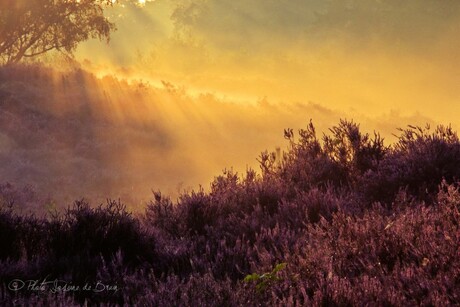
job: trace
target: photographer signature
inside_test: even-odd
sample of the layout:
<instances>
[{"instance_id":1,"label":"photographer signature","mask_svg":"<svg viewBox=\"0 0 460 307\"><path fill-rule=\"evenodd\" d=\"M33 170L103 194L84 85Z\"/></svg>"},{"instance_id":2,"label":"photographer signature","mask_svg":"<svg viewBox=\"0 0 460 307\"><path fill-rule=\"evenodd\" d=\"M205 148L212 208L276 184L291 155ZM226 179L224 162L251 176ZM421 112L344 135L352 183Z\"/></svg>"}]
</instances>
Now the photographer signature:
<instances>
[{"instance_id":1,"label":"photographer signature","mask_svg":"<svg viewBox=\"0 0 460 307\"><path fill-rule=\"evenodd\" d=\"M49 280L45 277L44 279L30 280L15 279L10 281L8 285L8 289L12 291L18 291L25 290L23 291L46 292L56 293L63 292L70 292L89 291L97 293L104 292L112 292L114 293L121 289L116 285L104 284L101 280L94 283L87 283L83 285L76 285L71 282L66 281L57 279Z\"/></svg>"}]
</instances>

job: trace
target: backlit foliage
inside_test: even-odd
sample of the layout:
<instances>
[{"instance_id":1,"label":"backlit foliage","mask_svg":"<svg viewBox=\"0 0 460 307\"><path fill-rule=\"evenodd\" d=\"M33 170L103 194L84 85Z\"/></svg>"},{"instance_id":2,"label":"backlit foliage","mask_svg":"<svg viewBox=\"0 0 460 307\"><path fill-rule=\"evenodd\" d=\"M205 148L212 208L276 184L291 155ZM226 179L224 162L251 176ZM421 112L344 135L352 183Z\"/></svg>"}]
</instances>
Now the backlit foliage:
<instances>
[{"instance_id":1,"label":"backlit foliage","mask_svg":"<svg viewBox=\"0 0 460 307\"><path fill-rule=\"evenodd\" d=\"M53 50L57 50L70 54L80 42L93 38L108 40L110 33L114 29L114 25L103 14L103 6L112 5L112 0L1 0L0 5L0 64L16 63L25 58L31 58Z\"/></svg>"}]
</instances>

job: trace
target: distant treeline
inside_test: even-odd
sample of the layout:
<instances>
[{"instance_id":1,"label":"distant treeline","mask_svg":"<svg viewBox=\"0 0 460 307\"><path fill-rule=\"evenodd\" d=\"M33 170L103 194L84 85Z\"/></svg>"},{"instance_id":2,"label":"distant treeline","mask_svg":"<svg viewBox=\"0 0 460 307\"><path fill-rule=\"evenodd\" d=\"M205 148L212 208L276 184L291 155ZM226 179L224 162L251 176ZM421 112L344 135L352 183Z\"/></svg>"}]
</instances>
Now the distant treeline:
<instances>
[{"instance_id":1,"label":"distant treeline","mask_svg":"<svg viewBox=\"0 0 460 307\"><path fill-rule=\"evenodd\" d=\"M450 127L425 128L409 127L400 131L399 139L394 145L386 146L378 134L370 136L361 133L357 123L342 121L322 137L317 137L313 123L297 133L289 129L284 132L290 148L285 153L265 152L260 155L261 174L251 170L241 176L231 171L224 172L212 182L210 193L200 190L185 194L175 203L157 191L143 214L133 217L120 202L109 201L105 206L93 207L83 200L78 201L64 213L43 218L16 215L13 208L16 204L4 201L0 216L0 305L67 305L186 306L331 306L378 305L382 306L421 305L447 306L460 302L460 193L457 186L460 173L460 141Z\"/></svg>"}]
</instances>

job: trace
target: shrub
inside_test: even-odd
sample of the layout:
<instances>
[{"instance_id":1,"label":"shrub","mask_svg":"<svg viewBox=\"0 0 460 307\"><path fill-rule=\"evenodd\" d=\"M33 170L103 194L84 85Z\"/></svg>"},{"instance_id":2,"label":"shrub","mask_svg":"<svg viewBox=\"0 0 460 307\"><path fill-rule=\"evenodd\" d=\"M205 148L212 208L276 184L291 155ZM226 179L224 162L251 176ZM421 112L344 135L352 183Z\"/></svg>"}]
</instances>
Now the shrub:
<instances>
[{"instance_id":1,"label":"shrub","mask_svg":"<svg viewBox=\"0 0 460 307\"><path fill-rule=\"evenodd\" d=\"M378 201L391 204L398 192L402 189L419 200L430 203L434 200L438 186L443 180L451 184L455 183L460 177L460 143L457 135L450 126L438 126L433 133L428 125L425 129L418 127L410 126L406 129L400 129L401 133L397 142L381 162L378 168L367 173L361 182L362 187L368 201Z\"/></svg>"},{"instance_id":2,"label":"shrub","mask_svg":"<svg viewBox=\"0 0 460 307\"><path fill-rule=\"evenodd\" d=\"M283 155L263 153L260 159L262 172L259 176L251 169L242 177L230 170L215 178L208 193L202 189L182 195L175 203L157 191L142 217L131 216L120 202L109 201L107 205L93 208L85 201L78 201L64 213L47 219L18 215L11 207L0 210L0 244L6 249L0 249L1 304L10 304L14 301L47 305L51 296L5 290L13 278L38 279L47 275L80 284L99 280L120 286L116 292L92 293L80 292L58 296L65 303L172 306L223 306L350 305L452 305L459 301L458 287L460 278L460 194L457 180L460 162L459 139L450 128L438 127L433 133L414 127L402 131L399 142L386 148L377 133L372 138L359 132L359 126L351 122L342 121L330 130L332 134L317 140L313 124L300 131L300 140L294 141L292 129L285 132L290 143L289 151Z\"/></svg>"}]
</instances>

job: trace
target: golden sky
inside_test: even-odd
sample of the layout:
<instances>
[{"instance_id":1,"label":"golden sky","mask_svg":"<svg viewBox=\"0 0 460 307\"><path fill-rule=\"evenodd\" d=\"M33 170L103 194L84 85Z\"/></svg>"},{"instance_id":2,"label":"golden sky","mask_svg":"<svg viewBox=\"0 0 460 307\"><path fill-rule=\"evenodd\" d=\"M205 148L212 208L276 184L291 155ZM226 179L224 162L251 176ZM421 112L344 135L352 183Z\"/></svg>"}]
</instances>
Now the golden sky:
<instances>
[{"instance_id":1,"label":"golden sky","mask_svg":"<svg viewBox=\"0 0 460 307\"><path fill-rule=\"evenodd\" d=\"M452 124L455 129L460 128L460 34L460 1L454 0L251 0L173 0L133 1L123 0L106 12L118 28L108 45L94 40L81 44L75 56L88 69L100 76L112 74L119 78L142 80L153 88L157 95L143 95L143 102L150 106L151 112L136 111L140 117L160 121L174 141L170 164L164 164L163 174L171 173L167 167L188 169L169 180L189 185L206 184L225 167L234 167L241 172L248 165L257 167L255 159L262 150L285 146L282 135L283 129L289 127L296 129L304 127L311 117L321 132L338 123L339 118L355 119L367 131L378 130L391 141L399 126L433 124ZM129 153L133 159L143 159L140 151ZM135 97L124 97L136 108ZM160 186L173 186L160 176L166 182ZM121 116L128 111L120 109Z\"/></svg>"},{"instance_id":2,"label":"golden sky","mask_svg":"<svg viewBox=\"0 0 460 307\"><path fill-rule=\"evenodd\" d=\"M191 92L208 92L241 101L253 102L266 97L271 101L306 103L310 101L334 110L378 116L394 111L407 116L419 113L440 122L456 122L459 113L458 102L460 95L459 33L460 19L460 3L455 1L415 0L402 1L285 0L155 0L135 4L124 2L107 12L118 28L108 46L93 40L79 48L78 59L88 59L99 71L120 69L132 76L157 81L163 80L184 86Z\"/></svg>"}]
</instances>

